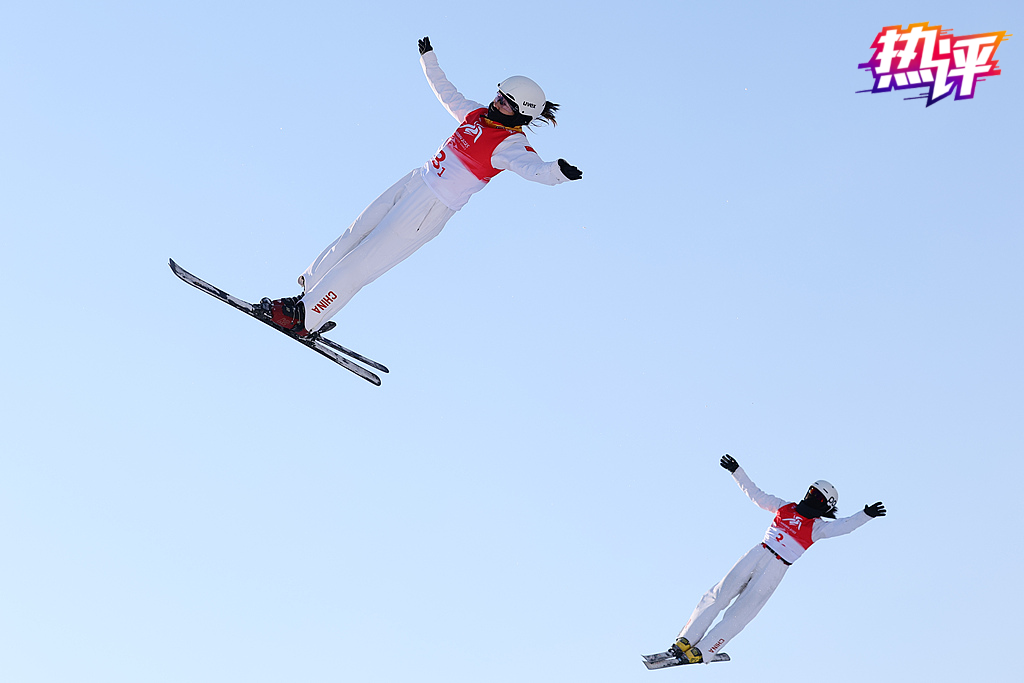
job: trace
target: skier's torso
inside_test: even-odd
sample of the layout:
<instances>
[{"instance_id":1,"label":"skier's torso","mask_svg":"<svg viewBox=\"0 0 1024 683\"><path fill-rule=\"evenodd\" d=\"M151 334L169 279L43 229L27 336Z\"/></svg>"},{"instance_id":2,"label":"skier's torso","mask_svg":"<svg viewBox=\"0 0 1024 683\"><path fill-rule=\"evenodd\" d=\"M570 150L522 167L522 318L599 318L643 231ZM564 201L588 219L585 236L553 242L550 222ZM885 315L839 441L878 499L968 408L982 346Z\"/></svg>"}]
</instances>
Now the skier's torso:
<instances>
[{"instance_id":1,"label":"skier's torso","mask_svg":"<svg viewBox=\"0 0 1024 683\"><path fill-rule=\"evenodd\" d=\"M779 508L771 525L767 530L763 543L785 561L791 563L795 562L814 541L812 535L815 519L804 517L796 512L797 503L790 503Z\"/></svg>"},{"instance_id":2,"label":"skier's torso","mask_svg":"<svg viewBox=\"0 0 1024 683\"><path fill-rule=\"evenodd\" d=\"M492 124L484 118L487 108L479 108L469 113L453 134L442 146L434 158L425 163L421 170L422 179L441 201L451 209L457 210L464 206L472 194L479 191L502 170L492 167L492 157L497 147L510 138L517 135L525 139L521 132Z\"/></svg>"}]
</instances>

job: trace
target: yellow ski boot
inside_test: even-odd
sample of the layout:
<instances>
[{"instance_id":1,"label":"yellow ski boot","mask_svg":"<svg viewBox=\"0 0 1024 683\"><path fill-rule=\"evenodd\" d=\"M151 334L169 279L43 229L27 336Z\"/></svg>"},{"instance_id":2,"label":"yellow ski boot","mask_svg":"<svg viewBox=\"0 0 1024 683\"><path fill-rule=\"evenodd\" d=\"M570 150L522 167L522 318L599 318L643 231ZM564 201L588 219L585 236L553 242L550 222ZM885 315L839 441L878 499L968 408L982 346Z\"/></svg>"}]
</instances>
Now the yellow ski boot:
<instances>
[{"instance_id":1,"label":"yellow ski boot","mask_svg":"<svg viewBox=\"0 0 1024 683\"><path fill-rule=\"evenodd\" d=\"M699 649L691 645L686 638L678 638L674 644L669 648L668 652L676 657L689 663L703 663L703 658Z\"/></svg>"}]
</instances>

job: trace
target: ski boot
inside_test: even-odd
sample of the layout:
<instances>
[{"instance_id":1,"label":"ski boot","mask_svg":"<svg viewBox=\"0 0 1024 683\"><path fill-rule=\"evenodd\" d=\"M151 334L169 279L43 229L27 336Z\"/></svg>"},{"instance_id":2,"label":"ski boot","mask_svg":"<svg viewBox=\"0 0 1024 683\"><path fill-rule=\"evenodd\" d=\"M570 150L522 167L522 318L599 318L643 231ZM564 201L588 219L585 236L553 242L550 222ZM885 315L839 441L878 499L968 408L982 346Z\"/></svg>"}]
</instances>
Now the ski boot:
<instances>
[{"instance_id":1,"label":"ski boot","mask_svg":"<svg viewBox=\"0 0 1024 683\"><path fill-rule=\"evenodd\" d=\"M304 306L300 297L289 297L273 300L265 297L254 307L256 313L268 320L276 326L304 338L310 334L304 327L305 317Z\"/></svg>"},{"instance_id":2,"label":"ski boot","mask_svg":"<svg viewBox=\"0 0 1024 683\"><path fill-rule=\"evenodd\" d=\"M691 645L687 639L681 637L668 649L668 653L681 660L687 661L692 664L697 663L702 663L703 659L702 654L699 649Z\"/></svg>"}]
</instances>

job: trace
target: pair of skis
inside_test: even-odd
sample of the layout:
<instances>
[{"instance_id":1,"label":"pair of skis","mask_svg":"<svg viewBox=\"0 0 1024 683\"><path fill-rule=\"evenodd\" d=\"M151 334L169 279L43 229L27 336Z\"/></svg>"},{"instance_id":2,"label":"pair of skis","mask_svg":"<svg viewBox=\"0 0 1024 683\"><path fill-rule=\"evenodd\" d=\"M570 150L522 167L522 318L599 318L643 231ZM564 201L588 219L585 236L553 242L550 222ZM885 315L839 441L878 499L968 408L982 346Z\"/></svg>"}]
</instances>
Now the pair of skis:
<instances>
[{"instance_id":1,"label":"pair of skis","mask_svg":"<svg viewBox=\"0 0 1024 683\"><path fill-rule=\"evenodd\" d=\"M650 655L643 655L644 665L650 670L659 669L690 664L690 662L684 658L679 658L667 651ZM706 660L711 663L730 661L729 655L725 653L719 653Z\"/></svg>"},{"instance_id":2,"label":"pair of skis","mask_svg":"<svg viewBox=\"0 0 1024 683\"><path fill-rule=\"evenodd\" d=\"M316 332L304 337L275 325L259 313L253 305L222 290L189 273L171 259L168 264L175 275L185 282L279 331L369 382L379 387L382 383L377 374L360 363L380 372L389 373L388 368L323 336L324 332L334 328L335 323L329 322Z\"/></svg>"}]
</instances>

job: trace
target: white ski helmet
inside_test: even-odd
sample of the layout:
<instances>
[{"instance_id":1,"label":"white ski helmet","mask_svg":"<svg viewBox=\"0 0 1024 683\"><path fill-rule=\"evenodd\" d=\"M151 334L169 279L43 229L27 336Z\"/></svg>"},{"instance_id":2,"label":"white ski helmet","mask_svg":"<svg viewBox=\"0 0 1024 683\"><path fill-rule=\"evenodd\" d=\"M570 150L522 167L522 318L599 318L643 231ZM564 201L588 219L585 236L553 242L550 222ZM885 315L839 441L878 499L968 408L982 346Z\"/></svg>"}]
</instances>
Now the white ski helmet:
<instances>
[{"instance_id":1,"label":"white ski helmet","mask_svg":"<svg viewBox=\"0 0 1024 683\"><path fill-rule=\"evenodd\" d=\"M810 486L804 500L806 502L817 508L824 508L823 516L827 516L832 517L837 509L838 501L838 493L836 488L832 484L825 480L818 480Z\"/></svg>"},{"instance_id":2,"label":"white ski helmet","mask_svg":"<svg viewBox=\"0 0 1024 683\"><path fill-rule=\"evenodd\" d=\"M517 109L516 113L533 118L540 116L544 111L546 100L546 96L538 84L528 77L522 76L511 76L498 84L498 91L508 99L513 106Z\"/></svg>"}]
</instances>

